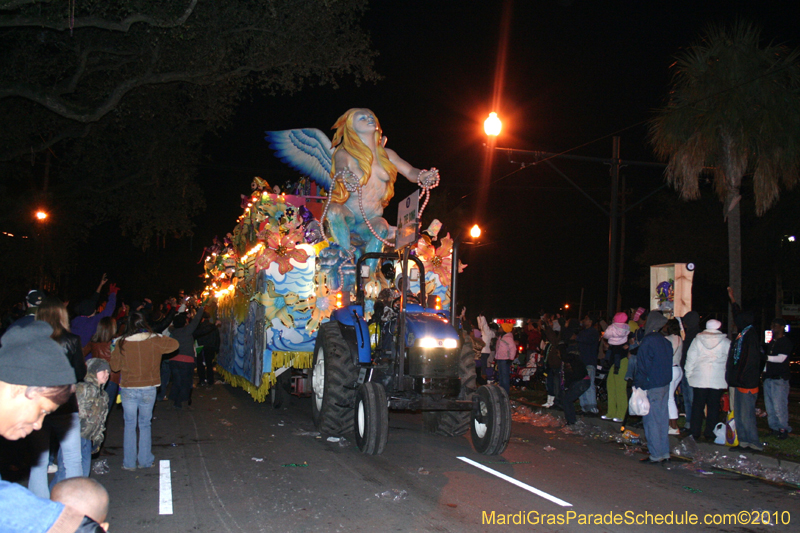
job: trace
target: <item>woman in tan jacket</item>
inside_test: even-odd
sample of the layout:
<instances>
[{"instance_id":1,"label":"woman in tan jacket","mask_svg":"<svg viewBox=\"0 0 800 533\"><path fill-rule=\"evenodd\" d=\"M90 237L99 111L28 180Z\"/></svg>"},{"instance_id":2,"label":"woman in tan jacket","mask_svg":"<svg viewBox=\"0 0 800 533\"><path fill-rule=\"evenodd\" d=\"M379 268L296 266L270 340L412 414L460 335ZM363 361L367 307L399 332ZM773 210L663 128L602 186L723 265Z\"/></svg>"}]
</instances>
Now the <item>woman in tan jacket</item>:
<instances>
[{"instance_id":1,"label":"woman in tan jacket","mask_svg":"<svg viewBox=\"0 0 800 533\"><path fill-rule=\"evenodd\" d=\"M125 335L119 339L111 354L111 371L120 371L120 394L124 411L123 470L133 470L137 468L148 468L153 466L155 459L151 451L151 420L156 397L156 389L160 384L160 368L162 355L176 350L179 344L177 340L153 333L141 312L133 312L128 318L128 323ZM137 424L139 429L138 448L138 455L136 434Z\"/></svg>"}]
</instances>

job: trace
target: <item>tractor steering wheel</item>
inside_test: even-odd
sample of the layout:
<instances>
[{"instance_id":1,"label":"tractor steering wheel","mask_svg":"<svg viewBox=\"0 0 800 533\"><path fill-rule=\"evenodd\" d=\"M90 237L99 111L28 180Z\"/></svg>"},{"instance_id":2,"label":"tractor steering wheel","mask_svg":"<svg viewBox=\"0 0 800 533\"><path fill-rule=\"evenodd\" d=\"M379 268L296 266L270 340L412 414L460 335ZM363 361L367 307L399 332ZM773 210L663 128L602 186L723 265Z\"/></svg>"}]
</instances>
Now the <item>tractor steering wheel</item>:
<instances>
[{"instance_id":1,"label":"tractor steering wheel","mask_svg":"<svg viewBox=\"0 0 800 533\"><path fill-rule=\"evenodd\" d=\"M406 297L409 302L414 303L419 305L420 303L419 298L415 295L411 293L407 293ZM400 302L401 298L397 297L392 301L391 306L394 311L399 312L400 306Z\"/></svg>"}]
</instances>

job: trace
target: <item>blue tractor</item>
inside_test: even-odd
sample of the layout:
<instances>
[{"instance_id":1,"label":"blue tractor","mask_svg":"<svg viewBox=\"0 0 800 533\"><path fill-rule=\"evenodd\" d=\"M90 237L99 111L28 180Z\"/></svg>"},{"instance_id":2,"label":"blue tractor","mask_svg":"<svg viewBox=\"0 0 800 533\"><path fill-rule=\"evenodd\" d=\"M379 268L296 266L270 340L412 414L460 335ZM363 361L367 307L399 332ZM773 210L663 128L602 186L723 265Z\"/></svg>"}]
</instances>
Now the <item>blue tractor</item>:
<instances>
[{"instance_id":1,"label":"blue tractor","mask_svg":"<svg viewBox=\"0 0 800 533\"><path fill-rule=\"evenodd\" d=\"M354 432L357 446L366 455L382 454L388 438L388 409L422 411L424 429L429 432L449 436L463 435L469 430L475 451L488 455L501 454L506 448L510 437L511 413L508 395L504 389L493 385L477 386L473 351L470 345L466 346L444 312L426 307L425 283L420 283L420 294L409 294L407 276L400 276L395 299L376 302L372 317L367 321L364 311L364 280L371 270L365 262L396 261L402 265L402 272L408 272L408 261L414 261L423 281L425 277L423 263L405 249L398 261L398 254L366 253L356 263L356 303L334 311L329 322L321 325L315 344L311 374L313 421L323 435L344 436Z\"/></svg>"}]
</instances>

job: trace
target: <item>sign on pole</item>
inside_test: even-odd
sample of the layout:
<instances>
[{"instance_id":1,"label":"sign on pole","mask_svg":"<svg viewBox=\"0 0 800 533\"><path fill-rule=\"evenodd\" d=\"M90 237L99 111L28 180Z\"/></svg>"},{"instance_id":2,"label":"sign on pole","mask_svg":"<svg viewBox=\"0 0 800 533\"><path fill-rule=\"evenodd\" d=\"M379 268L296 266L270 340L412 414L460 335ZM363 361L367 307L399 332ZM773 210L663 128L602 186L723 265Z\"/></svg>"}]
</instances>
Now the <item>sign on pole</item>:
<instances>
[{"instance_id":1,"label":"sign on pole","mask_svg":"<svg viewBox=\"0 0 800 533\"><path fill-rule=\"evenodd\" d=\"M399 250L417 241L418 227L419 195L419 190L418 190L399 203L398 210L398 216L395 249Z\"/></svg>"}]
</instances>

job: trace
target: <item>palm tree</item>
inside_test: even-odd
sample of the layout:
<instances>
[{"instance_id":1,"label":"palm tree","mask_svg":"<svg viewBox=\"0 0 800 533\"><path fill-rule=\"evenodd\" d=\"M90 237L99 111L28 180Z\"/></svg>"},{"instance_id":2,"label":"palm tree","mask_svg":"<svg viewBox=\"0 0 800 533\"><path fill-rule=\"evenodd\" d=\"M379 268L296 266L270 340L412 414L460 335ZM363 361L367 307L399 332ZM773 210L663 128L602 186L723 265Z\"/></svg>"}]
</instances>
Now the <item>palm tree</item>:
<instances>
[{"instance_id":1,"label":"palm tree","mask_svg":"<svg viewBox=\"0 0 800 533\"><path fill-rule=\"evenodd\" d=\"M676 56L671 91L666 104L650 122L649 137L657 156L668 162L665 174L668 181L685 200L699 198L699 178L702 173L711 174L717 195L724 202L723 215L728 224L729 284L737 301L741 301L741 258L740 193L744 178L752 176L753 193L757 215L763 215L778 199L781 187L791 188L798 182L800 166L800 79L799 52L774 43L762 45L760 28L741 21L728 26L712 25L698 42Z\"/></svg>"}]
</instances>

